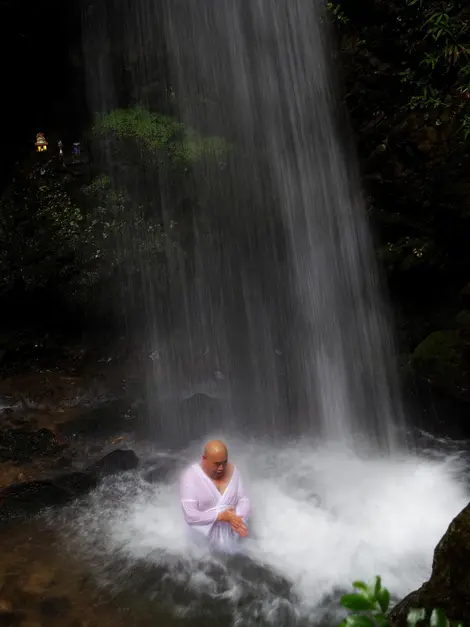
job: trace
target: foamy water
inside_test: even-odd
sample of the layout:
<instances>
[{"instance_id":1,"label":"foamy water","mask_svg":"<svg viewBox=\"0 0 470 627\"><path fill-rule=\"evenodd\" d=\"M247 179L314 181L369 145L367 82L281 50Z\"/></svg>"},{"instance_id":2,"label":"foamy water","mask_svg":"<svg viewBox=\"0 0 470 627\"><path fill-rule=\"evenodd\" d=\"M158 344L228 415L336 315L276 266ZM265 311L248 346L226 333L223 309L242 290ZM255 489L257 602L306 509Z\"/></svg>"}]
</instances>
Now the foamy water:
<instances>
[{"instance_id":1,"label":"foamy water","mask_svg":"<svg viewBox=\"0 0 470 627\"><path fill-rule=\"evenodd\" d=\"M434 548L455 515L467 504L469 499L462 478L462 461L458 455L429 458L408 455L387 459L365 454L361 456L325 443L313 445L297 441L281 448L255 443L230 445L231 458L242 468L251 492L253 515L246 550L250 563L263 565L263 569L252 573L217 558L197 553L187 543L178 497L177 475L167 484L148 484L136 474L114 480L97 491L75 521L79 550L99 558L101 576L105 565L122 558L120 573L131 572L139 565L158 566L159 577L182 587L190 601L184 606L197 613L210 598L233 606L233 624L243 620L240 600L249 593L252 605L245 604L245 612L256 612L268 621L276 619L289 608L291 625L302 615L322 617L326 599L341 589L349 589L352 581L380 574L385 585L397 596L402 596L418 586L429 576ZM282 589L268 581L268 573L276 573ZM161 596L161 584L156 577L154 586ZM114 584L119 577L111 575L106 582ZM188 451L188 459L196 458L196 450ZM120 584L127 585L125 575Z\"/></svg>"}]
</instances>

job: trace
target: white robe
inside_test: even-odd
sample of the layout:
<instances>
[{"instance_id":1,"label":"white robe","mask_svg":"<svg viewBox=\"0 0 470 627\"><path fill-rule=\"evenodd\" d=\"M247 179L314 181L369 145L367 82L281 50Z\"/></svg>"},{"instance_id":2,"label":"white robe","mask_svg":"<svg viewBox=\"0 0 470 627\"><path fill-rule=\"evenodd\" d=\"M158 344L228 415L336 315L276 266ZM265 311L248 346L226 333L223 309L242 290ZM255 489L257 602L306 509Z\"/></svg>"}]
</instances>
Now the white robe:
<instances>
[{"instance_id":1,"label":"white robe","mask_svg":"<svg viewBox=\"0 0 470 627\"><path fill-rule=\"evenodd\" d=\"M230 507L246 521L251 509L249 499L245 492L241 477L238 469L234 468L232 476L222 495L209 477L205 473L197 462L185 470L181 478L180 487L181 501L185 520L191 531L193 538L197 540L206 540L212 547L225 552L235 552L240 538L232 529L229 523L216 520L219 513Z\"/></svg>"}]
</instances>

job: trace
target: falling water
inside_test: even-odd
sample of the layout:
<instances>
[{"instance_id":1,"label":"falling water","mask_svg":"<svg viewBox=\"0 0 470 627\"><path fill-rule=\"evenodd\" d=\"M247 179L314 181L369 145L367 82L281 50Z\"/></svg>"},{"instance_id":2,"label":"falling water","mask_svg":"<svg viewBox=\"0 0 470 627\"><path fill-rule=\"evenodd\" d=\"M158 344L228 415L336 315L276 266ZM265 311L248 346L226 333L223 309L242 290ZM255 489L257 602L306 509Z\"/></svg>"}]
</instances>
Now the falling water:
<instances>
[{"instance_id":1,"label":"falling water","mask_svg":"<svg viewBox=\"0 0 470 627\"><path fill-rule=\"evenodd\" d=\"M176 95L183 120L208 135L222 136L230 145L223 163L215 167L205 162L196 172L197 187L205 202L196 221L195 270L191 287L184 285L186 305L181 322L186 347L196 345L217 353L218 370L228 377L229 419L269 433L285 431L286 423L299 433L313 432L337 441L350 441L360 433L388 445L394 441L394 427L401 415L390 359L393 349L379 294L378 277L357 176L355 157L342 138L346 134L338 105L323 4L314 0L167 0L165 7L165 23Z\"/></svg>"},{"instance_id":2,"label":"falling water","mask_svg":"<svg viewBox=\"0 0 470 627\"><path fill-rule=\"evenodd\" d=\"M356 158L347 141L348 133L338 101L324 4L318 0L163 0L139 0L131 5L122 0L92 6L86 27L90 91L95 109L105 110L135 102L162 109L162 99L148 94L162 93L162 82L176 101L179 118L204 136L221 138L226 146L222 155L209 155L195 165L193 175L196 203L190 219L192 236L183 261L168 248L168 294L156 302L149 268L144 289L147 332L154 342L155 367L149 379L150 402L156 409L155 425L168 439L172 434L185 442L215 428L255 434L310 433L350 444L362 436L387 447L393 445L402 414L391 355L394 351L383 309L376 267L357 172ZM174 214L174 198L160 172L145 170L145 165L125 183L133 189L136 203L159 198L168 228ZM135 247L137 233L125 233L122 246ZM115 185L121 185L127 173L123 167L115 173Z\"/></svg>"}]
</instances>

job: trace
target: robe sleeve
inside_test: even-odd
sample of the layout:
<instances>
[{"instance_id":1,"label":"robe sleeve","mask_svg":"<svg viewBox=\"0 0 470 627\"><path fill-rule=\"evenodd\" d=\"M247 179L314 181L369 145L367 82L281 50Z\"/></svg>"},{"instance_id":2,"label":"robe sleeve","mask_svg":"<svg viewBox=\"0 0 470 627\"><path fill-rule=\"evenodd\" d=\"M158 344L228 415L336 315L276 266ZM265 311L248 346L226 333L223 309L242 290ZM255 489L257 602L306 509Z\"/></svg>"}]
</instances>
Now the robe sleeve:
<instances>
[{"instance_id":1,"label":"robe sleeve","mask_svg":"<svg viewBox=\"0 0 470 627\"><path fill-rule=\"evenodd\" d=\"M194 479L193 471L189 470L182 476L180 484L180 495L183 512L186 523L208 537L210 533L213 525L216 522L218 511L215 507L205 511L198 510L198 499L200 488L198 490L198 483Z\"/></svg>"},{"instance_id":2,"label":"robe sleeve","mask_svg":"<svg viewBox=\"0 0 470 627\"><path fill-rule=\"evenodd\" d=\"M251 511L251 505L250 500L245 490L243 482L240 476L238 482L238 501L236 509L236 513L240 516L246 521Z\"/></svg>"}]
</instances>

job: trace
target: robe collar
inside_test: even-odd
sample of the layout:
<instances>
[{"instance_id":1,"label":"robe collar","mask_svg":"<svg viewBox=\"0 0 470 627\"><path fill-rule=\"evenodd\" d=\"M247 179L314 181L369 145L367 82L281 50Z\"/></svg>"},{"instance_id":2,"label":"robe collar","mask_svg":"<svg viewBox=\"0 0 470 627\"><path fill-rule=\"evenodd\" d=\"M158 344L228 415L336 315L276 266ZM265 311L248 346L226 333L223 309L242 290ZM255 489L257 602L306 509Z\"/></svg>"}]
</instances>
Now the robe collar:
<instances>
[{"instance_id":1,"label":"robe collar","mask_svg":"<svg viewBox=\"0 0 470 627\"><path fill-rule=\"evenodd\" d=\"M206 474L201 467L199 463L195 463L194 465L197 469L202 477L209 486L213 494L217 497L219 501L223 499L225 495L227 495L230 488L234 479L237 469L238 468L234 467L232 475L229 482L226 487L223 493L220 492L210 478Z\"/></svg>"}]
</instances>

